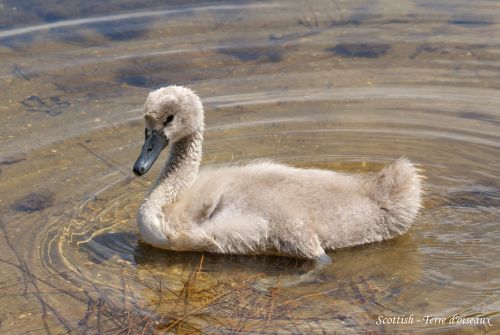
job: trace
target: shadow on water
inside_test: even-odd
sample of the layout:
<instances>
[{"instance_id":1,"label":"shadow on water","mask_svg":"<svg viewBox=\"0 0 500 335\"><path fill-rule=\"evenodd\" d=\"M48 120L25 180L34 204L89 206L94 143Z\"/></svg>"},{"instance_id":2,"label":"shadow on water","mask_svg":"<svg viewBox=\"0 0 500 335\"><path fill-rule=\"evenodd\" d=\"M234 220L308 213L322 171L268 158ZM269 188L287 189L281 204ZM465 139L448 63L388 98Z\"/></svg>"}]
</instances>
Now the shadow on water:
<instances>
[{"instance_id":1,"label":"shadow on water","mask_svg":"<svg viewBox=\"0 0 500 335\"><path fill-rule=\"evenodd\" d=\"M95 236L90 240L85 243L80 245L80 249L88 254L88 256L91 261L99 264L107 261L116 256L123 258L125 260L133 260L137 265L145 267L153 267L159 269L166 269L180 265L189 264L198 264L202 253L204 258L204 271L213 271L218 273L222 271L230 274L235 268L244 269L248 269L252 273L264 273L268 272L269 275L279 272L294 274L303 274L314 267L314 262L306 260L286 257L265 256L226 255L220 254L193 252L180 252L158 249L142 242L139 238L137 234L126 232L109 232Z\"/></svg>"},{"instance_id":2,"label":"shadow on water","mask_svg":"<svg viewBox=\"0 0 500 335\"><path fill-rule=\"evenodd\" d=\"M348 43L344 44L339 44L333 47L326 49L326 51L331 52L339 56L346 57L376 58L383 56L390 50L390 46L385 44L355 44Z\"/></svg>"},{"instance_id":3,"label":"shadow on water","mask_svg":"<svg viewBox=\"0 0 500 335\"><path fill-rule=\"evenodd\" d=\"M500 208L500 189L493 188L480 185L476 185L469 190L458 191L454 191L449 193L449 205L453 207L470 208L485 207L496 208Z\"/></svg>"},{"instance_id":4,"label":"shadow on water","mask_svg":"<svg viewBox=\"0 0 500 335\"><path fill-rule=\"evenodd\" d=\"M243 62L253 62L257 61L262 62L280 62L283 58L280 50L276 48L259 48L251 47L253 48L244 47L239 48L223 48L217 51L223 54L233 57Z\"/></svg>"},{"instance_id":5,"label":"shadow on water","mask_svg":"<svg viewBox=\"0 0 500 335\"><path fill-rule=\"evenodd\" d=\"M44 190L40 191L34 192L16 201L11 207L17 211L24 212L29 212L27 213L39 211L45 209L54 205L55 199L55 194L48 190Z\"/></svg>"},{"instance_id":6,"label":"shadow on water","mask_svg":"<svg viewBox=\"0 0 500 335\"><path fill-rule=\"evenodd\" d=\"M160 269L184 264L188 263L193 264L199 264L202 253L204 258L204 271L212 271L218 273L222 270L228 273L233 272L236 268L249 270L251 276L251 273L275 273L279 271L294 273L303 273L314 266L313 262L305 260L286 257L268 256L223 255L219 254L195 252L178 252L158 249L143 243L139 242L134 252L134 260L140 266L153 266Z\"/></svg>"}]
</instances>

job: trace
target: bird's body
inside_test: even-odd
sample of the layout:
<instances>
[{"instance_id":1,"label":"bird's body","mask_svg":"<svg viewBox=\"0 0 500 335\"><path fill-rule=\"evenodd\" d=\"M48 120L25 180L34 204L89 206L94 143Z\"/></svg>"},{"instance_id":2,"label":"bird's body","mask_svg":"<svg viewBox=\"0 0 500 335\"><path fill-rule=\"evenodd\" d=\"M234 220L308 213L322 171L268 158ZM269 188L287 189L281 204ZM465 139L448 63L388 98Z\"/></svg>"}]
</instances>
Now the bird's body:
<instances>
[{"instance_id":1,"label":"bird's body","mask_svg":"<svg viewBox=\"0 0 500 335\"><path fill-rule=\"evenodd\" d=\"M318 169L301 169L265 161L254 162L247 165L212 167L199 170L203 137L203 121L199 127L174 141L165 169L139 210L138 217L139 230L143 239L156 247L174 250L195 250L234 254L273 254L314 259L324 259L326 250L334 249L389 239L403 233L410 227L420 206L420 178L415 167L407 159L399 159L376 174L353 175ZM156 91L159 97L175 96L177 105L186 107L189 101L200 108L195 94L185 88L170 87ZM182 108L177 108L176 114L182 113ZM142 172L136 162L135 170ZM143 147L143 152L153 151Z\"/></svg>"}]
</instances>

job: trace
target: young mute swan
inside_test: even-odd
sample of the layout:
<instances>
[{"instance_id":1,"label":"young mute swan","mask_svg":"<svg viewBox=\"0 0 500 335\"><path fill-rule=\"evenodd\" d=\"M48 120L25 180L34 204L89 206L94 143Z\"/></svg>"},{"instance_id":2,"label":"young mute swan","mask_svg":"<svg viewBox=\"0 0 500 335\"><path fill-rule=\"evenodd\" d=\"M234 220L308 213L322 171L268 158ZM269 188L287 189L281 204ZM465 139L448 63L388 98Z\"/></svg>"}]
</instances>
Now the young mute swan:
<instances>
[{"instance_id":1,"label":"young mute swan","mask_svg":"<svg viewBox=\"0 0 500 335\"><path fill-rule=\"evenodd\" d=\"M138 211L137 222L143 240L155 247L180 251L203 251L232 254L271 254L311 259L326 263L330 260L324 251L389 239L406 232L411 225L420 207L421 179L416 168L406 159L399 159L373 175L353 175L318 169L301 169L270 162L256 162L243 166L237 166L199 169L201 159L204 125L204 110L199 97L187 87L169 86L150 93L144 105L145 128L145 143L132 171L139 176L145 174L151 167L163 149L170 145L170 151L165 167Z\"/></svg>"}]
</instances>

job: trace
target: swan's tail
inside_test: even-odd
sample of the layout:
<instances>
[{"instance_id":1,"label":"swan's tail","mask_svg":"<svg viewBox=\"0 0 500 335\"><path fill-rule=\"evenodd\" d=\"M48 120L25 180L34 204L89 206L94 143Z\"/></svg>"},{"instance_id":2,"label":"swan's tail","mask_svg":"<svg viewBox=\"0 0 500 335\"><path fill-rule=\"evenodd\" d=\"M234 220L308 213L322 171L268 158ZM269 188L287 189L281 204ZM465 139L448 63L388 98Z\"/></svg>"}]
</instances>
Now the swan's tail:
<instances>
[{"instance_id":1,"label":"swan's tail","mask_svg":"<svg viewBox=\"0 0 500 335\"><path fill-rule=\"evenodd\" d=\"M390 237L399 235L407 231L413 222L421 206L421 197L422 177L419 173L420 171L407 158L400 158L384 168L376 175L372 185L372 196L378 203L383 213L383 223L389 231Z\"/></svg>"}]
</instances>

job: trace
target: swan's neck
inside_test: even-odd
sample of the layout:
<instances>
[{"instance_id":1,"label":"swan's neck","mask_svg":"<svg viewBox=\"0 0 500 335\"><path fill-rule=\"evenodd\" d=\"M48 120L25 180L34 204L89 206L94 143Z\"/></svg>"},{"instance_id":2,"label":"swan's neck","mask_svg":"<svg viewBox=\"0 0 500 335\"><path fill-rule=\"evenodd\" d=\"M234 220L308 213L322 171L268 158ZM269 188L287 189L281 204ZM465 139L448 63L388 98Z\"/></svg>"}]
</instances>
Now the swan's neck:
<instances>
[{"instance_id":1,"label":"swan's neck","mask_svg":"<svg viewBox=\"0 0 500 335\"><path fill-rule=\"evenodd\" d=\"M176 201L176 200L185 188L187 188L197 175L202 155L202 147L203 135L201 131L194 134L187 136L173 144L168 160L163 170L157 180L146 201L157 203L163 208Z\"/></svg>"},{"instance_id":2,"label":"swan's neck","mask_svg":"<svg viewBox=\"0 0 500 335\"><path fill-rule=\"evenodd\" d=\"M159 246L168 242L170 234L175 234L175 228L166 220L163 209L176 201L182 194L185 189L188 188L197 175L202 155L203 132L199 131L180 140L174 143L171 150L166 164L155 184L146 198L139 211L138 223L142 237L149 243Z\"/></svg>"}]
</instances>

